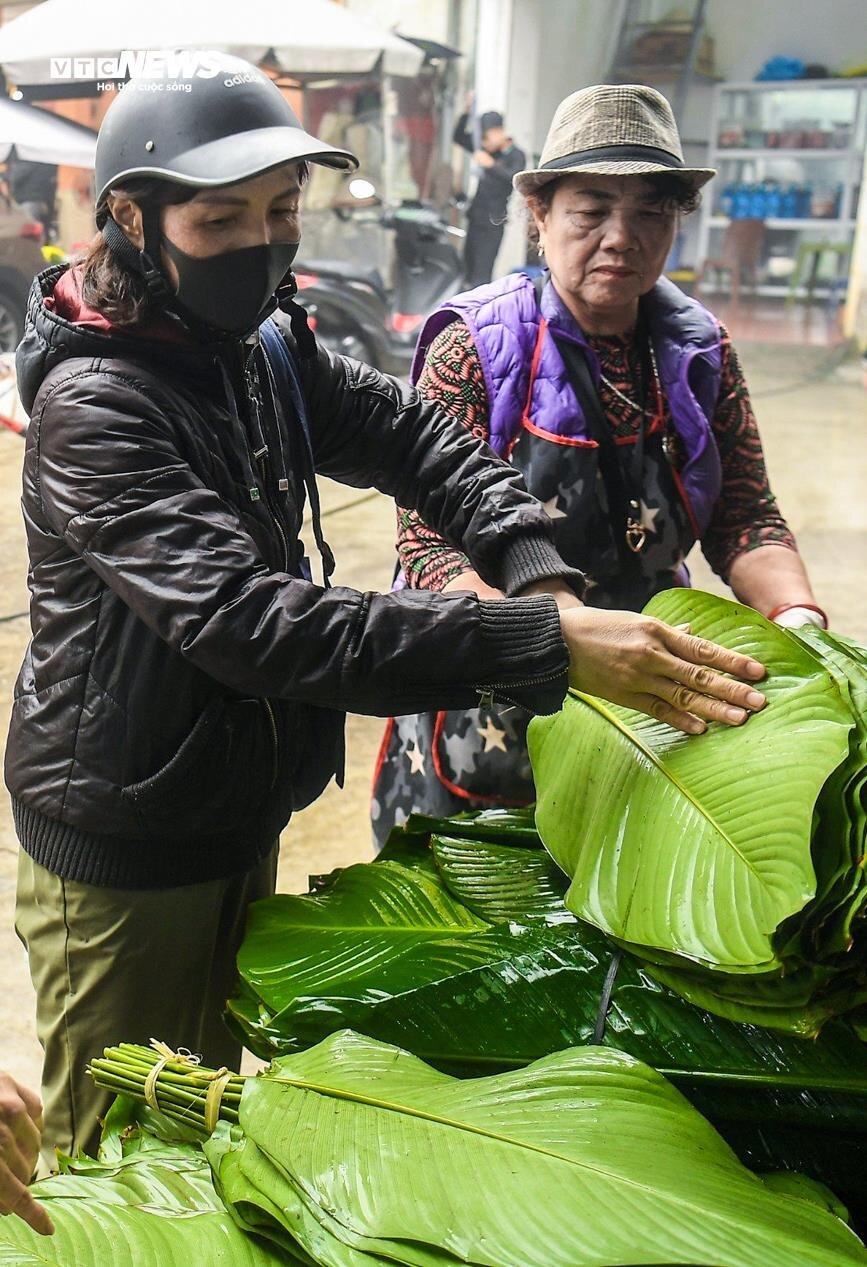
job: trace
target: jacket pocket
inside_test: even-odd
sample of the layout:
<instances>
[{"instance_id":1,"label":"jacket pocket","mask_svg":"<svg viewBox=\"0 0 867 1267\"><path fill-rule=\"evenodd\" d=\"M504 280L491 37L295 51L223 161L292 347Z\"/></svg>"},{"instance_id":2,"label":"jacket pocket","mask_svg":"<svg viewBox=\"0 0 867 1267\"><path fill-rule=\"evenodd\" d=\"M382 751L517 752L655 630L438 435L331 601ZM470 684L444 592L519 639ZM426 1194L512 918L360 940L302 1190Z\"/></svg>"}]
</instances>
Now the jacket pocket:
<instances>
[{"instance_id":1,"label":"jacket pocket","mask_svg":"<svg viewBox=\"0 0 867 1267\"><path fill-rule=\"evenodd\" d=\"M274 743L264 701L257 699L217 699L208 704L172 758L151 776L121 788L123 796L133 804L144 831L161 835L193 837L225 833L243 828L256 829L256 820L262 813L274 776Z\"/></svg>"}]
</instances>

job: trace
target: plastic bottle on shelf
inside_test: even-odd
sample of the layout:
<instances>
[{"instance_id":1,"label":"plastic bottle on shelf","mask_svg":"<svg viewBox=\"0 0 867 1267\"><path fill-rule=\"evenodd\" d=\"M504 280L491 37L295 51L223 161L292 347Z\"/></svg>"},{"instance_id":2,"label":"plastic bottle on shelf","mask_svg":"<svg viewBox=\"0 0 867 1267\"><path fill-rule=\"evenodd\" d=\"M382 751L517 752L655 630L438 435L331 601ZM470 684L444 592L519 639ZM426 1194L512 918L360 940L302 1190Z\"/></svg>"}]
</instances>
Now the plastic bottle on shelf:
<instances>
[{"instance_id":1,"label":"plastic bottle on shelf","mask_svg":"<svg viewBox=\"0 0 867 1267\"><path fill-rule=\"evenodd\" d=\"M748 184L740 183L735 186L732 217L734 219L743 219L750 217L750 200L751 188Z\"/></svg>"},{"instance_id":2,"label":"plastic bottle on shelf","mask_svg":"<svg viewBox=\"0 0 867 1267\"><path fill-rule=\"evenodd\" d=\"M782 190L778 182L771 180L765 182L765 195L766 199L765 212L766 219L776 219L781 217Z\"/></svg>"},{"instance_id":3,"label":"plastic bottle on shelf","mask_svg":"<svg viewBox=\"0 0 867 1267\"><path fill-rule=\"evenodd\" d=\"M780 217L784 219L791 219L796 218L798 206L798 196L796 186L790 182L782 190L780 202Z\"/></svg>"},{"instance_id":4,"label":"plastic bottle on shelf","mask_svg":"<svg viewBox=\"0 0 867 1267\"><path fill-rule=\"evenodd\" d=\"M750 189L748 203L748 217L754 219L763 220L766 215L766 206L767 200L764 184L754 184Z\"/></svg>"}]
</instances>

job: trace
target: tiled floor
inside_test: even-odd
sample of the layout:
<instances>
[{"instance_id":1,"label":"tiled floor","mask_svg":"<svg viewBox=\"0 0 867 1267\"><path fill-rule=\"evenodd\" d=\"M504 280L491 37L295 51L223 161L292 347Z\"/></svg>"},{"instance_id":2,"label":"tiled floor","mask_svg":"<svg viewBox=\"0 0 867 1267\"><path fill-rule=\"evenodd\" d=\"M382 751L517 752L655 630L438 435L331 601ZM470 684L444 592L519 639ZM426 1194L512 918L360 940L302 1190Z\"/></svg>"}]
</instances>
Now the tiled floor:
<instances>
[{"instance_id":1,"label":"tiled floor","mask_svg":"<svg viewBox=\"0 0 867 1267\"><path fill-rule=\"evenodd\" d=\"M840 318L841 309L838 304L830 308L822 299L810 304L796 302L789 306L782 300L747 296L734 303L726 296L708 295L699 297L719 318L727 327L733 338L739 342L759 342L819 347L839 344L844 341Z\"/></svg>"}]
</instances>

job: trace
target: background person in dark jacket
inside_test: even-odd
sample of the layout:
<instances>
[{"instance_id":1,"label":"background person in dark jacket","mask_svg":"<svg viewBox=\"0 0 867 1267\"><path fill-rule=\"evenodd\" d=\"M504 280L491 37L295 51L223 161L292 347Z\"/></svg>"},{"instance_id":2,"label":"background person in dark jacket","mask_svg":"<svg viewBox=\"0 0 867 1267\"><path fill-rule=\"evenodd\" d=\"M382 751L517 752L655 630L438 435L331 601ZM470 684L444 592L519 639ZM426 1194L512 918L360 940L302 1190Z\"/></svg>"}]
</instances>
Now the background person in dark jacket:
<instances>
[{"instance_id":1,"label":"background person in dark jacket","mask_svg":"<svg viewBox=\"0 0 867 1267\"><path fill-rule=\"evenodd\" d=\"M37 1028L44 1050L45 1149L92 1150L107 1099L85 1076L85 1062L109 1042L158 1038L202 1052L210 1064L236 1066L241 1051L220 1022L249 902L273 893L278 835L294 811L313 800L342 767L343 709L381 715L468 706L483 693L515 695L539 712L556 710L569 683L697 729L707 717L737 722L762 697L701 665L759 678L762 667L641 616L585 610L571 589L582 582L552 547L550 521L515 472L440 410L403 384L318 347L294 302L289 269L300 239L299 200L308 162L352 166L353 157L306 134L272 81L240 59L200 54L219 74L189 76L190 92L160 92L160 79L131 80L106 114L96 147L97 235L82 263L48 269L34 283L17 364L19 390L30 415L23 488L30 566L32 639L16 687L5 767L21 852L16 919L37 993ZM466 553L497 593L490 601L471 593L381 595L328 586L332 560L317 520L314 470L360 488L374 486L417 511ZM300 536L305 497L310 504L326 584L312 583ZM265 320L280 300L280 325Z\"/></svg>"},{"instance_id":2,"label":"background person in dark jacket","mask_svg":"<svg viewBox=\"0 0 867 1267\"><path fill-rule=\"evenodd\" d=\"M11 197L34 219L43 224L44 240L48 240L55 221L57 178L57 165L23 160L18 157L13 146L6 164L6 177Z\"/></svg>"},{"instance_id":3,"label":"background person in dark jacket","mask_svg":"<svg viewBox=\"0 0 867 1267\"><path fill-rule=\"evenodd\" d=\"M462 115L456 126L453 137L454 142L472 154L474 163L480 168L477 189L468 210L467 234L464 247L465 287L469 289L490 281L503 235L513 176L525 166L525 156L505 130L503 116L494 110L481 114L478 125L479 145L474 141L469 112Z\"/></svg>"}]
</instances>

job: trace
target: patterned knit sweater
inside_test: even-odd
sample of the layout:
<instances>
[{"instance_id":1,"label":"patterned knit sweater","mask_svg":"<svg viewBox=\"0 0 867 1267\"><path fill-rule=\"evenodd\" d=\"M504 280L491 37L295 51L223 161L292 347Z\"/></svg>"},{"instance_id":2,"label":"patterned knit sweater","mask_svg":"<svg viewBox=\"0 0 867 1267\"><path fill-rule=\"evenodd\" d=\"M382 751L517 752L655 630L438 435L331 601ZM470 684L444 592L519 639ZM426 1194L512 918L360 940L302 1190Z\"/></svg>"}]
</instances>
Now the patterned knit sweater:
<instances>
[{"instance_id":1,"label":"patterned knit sweater","mask_svg":"<svg viewBox=\"0 0 867 1267\"><path fill-rule=\"evenodd\" d=\"M726 329L720 324L723 360L720 392L712 427L720 452L723 480L721 493L700 546L711 568L726 581L737 556L768 543L795 549L795 542L770 488L761 442L743 373ZM430 347L417 389L426 397L437 402L477 437L487 441L489 433L489 407L481 363L470 330L458 319L439 334ZM443 540L415 511L398 508L398 555L410 587L439 590L471 566L467 557ZM593 336L589 339L598 356L603 375L626 396L634 399L640 391L642 373L639 354L630 336ZM637 432L641 415L602 383L600 402L617 438ZM674 466L680 467L686 457L665 402L665 436Z\"/></svg>"}]
</instances>

